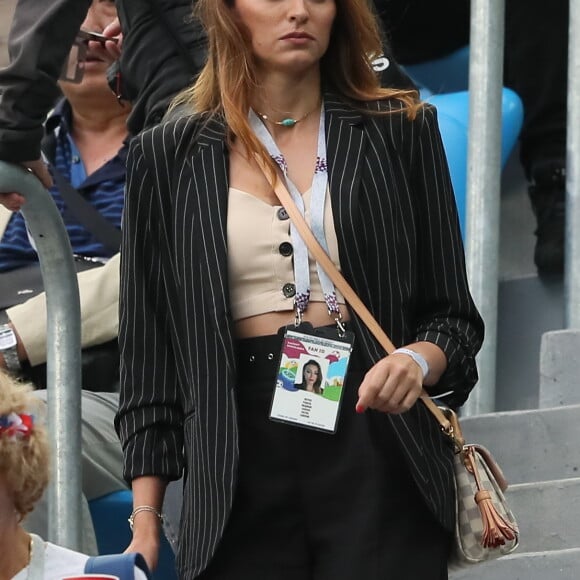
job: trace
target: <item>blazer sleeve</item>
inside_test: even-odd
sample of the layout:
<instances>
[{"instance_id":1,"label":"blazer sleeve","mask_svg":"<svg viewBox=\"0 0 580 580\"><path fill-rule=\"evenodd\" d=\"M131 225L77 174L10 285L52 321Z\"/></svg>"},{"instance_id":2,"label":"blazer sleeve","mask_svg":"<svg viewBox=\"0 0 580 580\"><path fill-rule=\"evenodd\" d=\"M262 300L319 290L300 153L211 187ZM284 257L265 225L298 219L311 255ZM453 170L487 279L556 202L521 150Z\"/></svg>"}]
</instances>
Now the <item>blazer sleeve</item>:
<instances>
[{"instance_id":1,"label":"blazer sleeve","mask_svg":"<svg viewBox=\"0 0 580 580\"><path fill-rule=\"evenodd\" d=\"M124 90L133 107L128 123L131 134L136 134L145 128L158 124L165 113L171 99L180 91L191 84L206 62L206 36L202 26L197 20L191 18L192 8L192 0L151 0L147 2L126 2L118 4L119 16L124 31L123 48L120 63Z\"/></svg>"},{"instance_id":2,"label":"blazer sleeve","mask_svg":"<svg viewBox=\"0 0 580 580\"><path fill-rule=\"evenodd\" d=\"M13 162L32 160L40 158L40 142L43 135L42 125L48 112L53 106L58 95L56 82L60 75L60 71L90 4L90 0L18 0L9 37L10 65L0 71L0 159Z\"/></svg>"},{"instance_id":3,"label":"blazer sleeve","mask_svg":"<svg viewBox=\"0 0 580 580\"><path fill-rule=\"evenodd\" d=\"M103 266L82 272L77 275L79 287L81 314L81 343L84 348L104 343L117 337L118 331L119 277L120 257L118 253ZM33 366L46 362L46 339L47 333L46 296L44 292L21 304L8 309L7 314L17 331L27 353L29 362Z\"/></svg>"},{"instance_id":4,"label":"blazer sleeve","mask_svg":"<svg viewBox=\"0 0 580 580\"><path fill-rule=\"evenodd\" d=\"M180 401L175 359L169 330L170 318L164 269L169 268L163 232L159 185L162 180L167 188L167 178L160 180L156 170L164 165L163 148L154 146L153 131L148 131L132 142L127 159L127 181L121 253L120 319L119 338L121 357L121 387L119 411L115 422L124 452L124 478L129 481L140 476L151 475L172 479L180 478L183 465L183 413ZM143 143L149 152L146 159Z\"/></svg>"},{"instance_id":5,"label":"blazer sleeve","mask_svg":"<svg viewBox=\"0 0 580 580\"><path fill-rule=\"evenodd\" d=\"M448 401L455 406L462 404L478 379L475 357L481 346L484 332L483 322L471 297L467 279L464 251L455 200L448 167L437 122L436 108L426 105L413 123L415 133L411 141L411 184L417 204L418 236L418 272L420 295L418 302L416 340L435 343L443 350L447 358L448 367L437 386L429 390L434 394L455 391Z\"/></svg>"}]
</instances>

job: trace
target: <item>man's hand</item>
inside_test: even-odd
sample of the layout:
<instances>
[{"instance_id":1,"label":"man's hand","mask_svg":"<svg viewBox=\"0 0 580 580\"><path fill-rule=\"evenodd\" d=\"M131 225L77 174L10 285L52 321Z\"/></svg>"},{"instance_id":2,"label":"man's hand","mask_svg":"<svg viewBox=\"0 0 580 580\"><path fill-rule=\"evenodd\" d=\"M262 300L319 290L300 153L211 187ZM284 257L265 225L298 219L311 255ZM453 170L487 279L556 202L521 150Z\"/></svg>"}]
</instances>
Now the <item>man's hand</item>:
<instances>
[{"instance_id":1,"label":"man's hand","mask_svg":"<svg viewBox=\"0 0 580 580\"><path fill-rule=\"evenodd\" d=\"M45 163L40 159L37 160L21 162L20 164L27 170L34 174L46 188L51 187L53 183L52 178ZM19 211L25 203L25 198L17 192L0 192L0 204L4 205L6 208L12 211Z\"/></svg>"},{"instance_id":2,"label":"man's hand","mask_svg":"<svg viewBox=\"0 0 580 580\"><path fill-rule=\"evenodd\" d=\"M91 54L103 60L109 65L119 59L121 54L123 38L119 19L117 18L104 28L103 35L116 40L106 41L104 44L97 41L90 41L88 45Z\"/></svg>"},{"instance_id":3,"label":"man's hand","mask_svg":"<svg viewBox=\"0 0 580 580\"><path fill-rule=\"evenodd\" d=\"M36 176L41 183L47 188L52 187L52 178L45 163L42 159L37 159L33 161L23 161L19 164L25 169ZM5 207L11 211L19 211L26 202L26 199L20 193L12 191L8 192L0 192L0 203Z\"/></svg>"},{"instance_id":4,"label":"man's hand","mask_svg":"<svg viewBox=\"0 0 580 580\"><path fill-rule=\"evenodd\" d=\"M21 165L26 169L33 173L41 182L48 190L53 184L52 178L50 174L46 165L42 159L36 159L38 160L28 161L22 162Z\"/></svg>"},{"instance_id":5,"label":"man's hand","mask_svg":"<svg viewBox=\"0 0 580 580\"><path fill-rule=\"evenodd\" d=\"M0 193L0 204L4 205L8 209L12 211L19 211L25 202L25 198L17 193Z\"/></svg>"}]
</instances>

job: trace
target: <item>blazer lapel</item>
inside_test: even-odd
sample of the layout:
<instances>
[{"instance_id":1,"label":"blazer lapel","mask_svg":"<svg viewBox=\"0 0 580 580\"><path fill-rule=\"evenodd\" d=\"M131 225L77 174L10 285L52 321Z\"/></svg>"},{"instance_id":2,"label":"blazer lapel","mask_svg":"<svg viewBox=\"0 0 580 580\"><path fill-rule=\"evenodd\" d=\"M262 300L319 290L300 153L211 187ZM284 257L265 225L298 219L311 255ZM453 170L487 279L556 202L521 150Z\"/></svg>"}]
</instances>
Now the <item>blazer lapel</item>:
<instances>
[{"instance_id":1,"label":"blazer lapel","mask_svg":"<svg viewBox=\"0 0 580 580\"><path fill-rule=\"evenodd\" d=\"M326 129L327 152L329 171L329 182L332 199L341 210L356 208L361 172L361 164L365 150L363 124L363 118L361 113L347 106L334 95L327 93L325 97Z\"/></svg>"},{"instance_id":2,"label":"blazer lapel","mask_svg":"<svg viewBox=\"0 0 580 580\"><path fill-rule=\"evenodd\" d=\"M359 208L359 193L366 146L366 140L363 128L364 123L363 114L353 109L331 93L325 93L327 155L329 176L329 184L335 227L339 243L341 266L349 281L363 278L361 268L364 258L359 247L361 227Z\"/></svg>"},{"instance_id":3,"label":"blazer lapel","mask_svg":"<svg viewBox=\"0 0 580 580\"><path fill-rule=\"evenodd\" d=\"M190 160L193 178L196 182L198 221L198 226L195 233L200 257L199 272L203 280L203 288L207 302L210 306L208 313L227 353L227 364L234 370L234 349L230 315L229 298L227 240L228 174L228 158L225 143L225 125L217 120L212 120L202 128L193 148Z\"/></svg>"}]
</instances>

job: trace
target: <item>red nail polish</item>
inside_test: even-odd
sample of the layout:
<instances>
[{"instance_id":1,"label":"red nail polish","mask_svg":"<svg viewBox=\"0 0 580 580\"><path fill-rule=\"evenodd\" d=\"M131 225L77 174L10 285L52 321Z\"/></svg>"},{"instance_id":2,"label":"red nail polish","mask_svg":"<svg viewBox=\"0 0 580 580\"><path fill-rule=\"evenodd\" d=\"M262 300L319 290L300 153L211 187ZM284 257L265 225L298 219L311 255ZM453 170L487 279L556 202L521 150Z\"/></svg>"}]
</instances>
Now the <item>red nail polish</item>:
<instances>
[{"instance_id":1,"label":"red nail polish","mask_svg":"<svg viewBox=\"0 0 580 580\"><path fill-rule=\"evenodd\" d=\"M358 404L357 404L355 409L357 413L361 414L364 413L365 409L362 405Z\"/></svg>"}]
</instances>

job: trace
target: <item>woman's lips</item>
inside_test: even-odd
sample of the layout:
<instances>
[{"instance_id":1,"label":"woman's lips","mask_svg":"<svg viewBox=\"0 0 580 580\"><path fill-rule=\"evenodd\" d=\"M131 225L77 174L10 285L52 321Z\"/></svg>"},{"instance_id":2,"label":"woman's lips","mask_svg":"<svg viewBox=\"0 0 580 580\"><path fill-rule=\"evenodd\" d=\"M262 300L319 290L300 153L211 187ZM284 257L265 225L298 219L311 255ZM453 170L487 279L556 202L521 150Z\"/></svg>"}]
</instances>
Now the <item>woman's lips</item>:
<instances>
[{"instance_id":1,"label":"woman's lips","mask_svg":"<svg viewBox=\"0 0 580 580\"><path fill-rule=\"evenodd\" d=\"M286 35L281 38L283 40L288 40L301 41L314 40L314 37L313 37L307 33L303 32L293 32Z\"/></svg>"}]
</instances>

